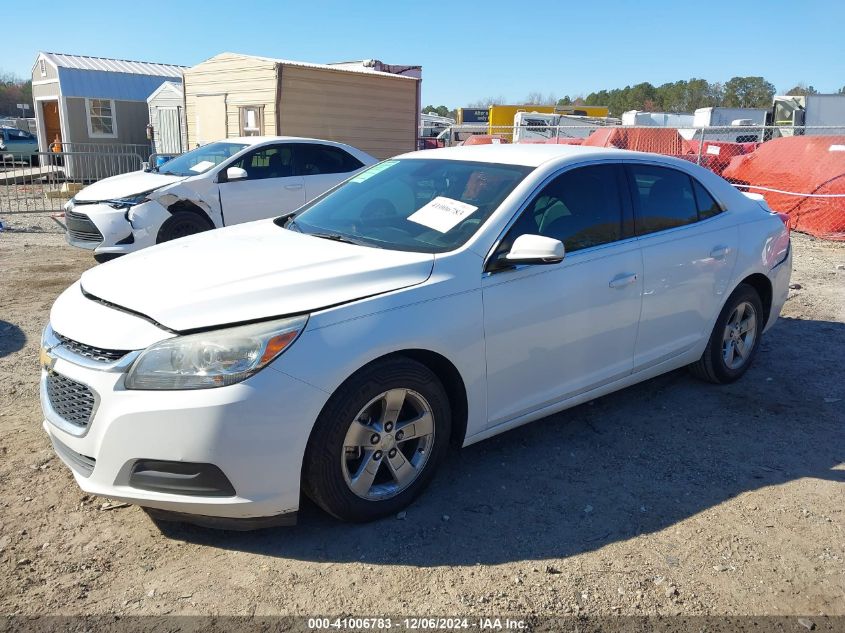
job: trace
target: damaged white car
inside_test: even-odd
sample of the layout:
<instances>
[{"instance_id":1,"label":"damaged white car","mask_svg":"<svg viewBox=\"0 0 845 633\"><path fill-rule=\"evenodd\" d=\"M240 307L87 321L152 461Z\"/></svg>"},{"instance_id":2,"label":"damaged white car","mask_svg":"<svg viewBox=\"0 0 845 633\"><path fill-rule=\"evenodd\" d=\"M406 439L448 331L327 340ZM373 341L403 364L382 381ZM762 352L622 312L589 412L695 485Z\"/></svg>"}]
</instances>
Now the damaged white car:
<instances>
[{"instance_id":1,"label":"damaged white car","mask_svg":"<svg viewBox=\"0 0 845 633\"><path fill-rule=\"evenodd\" d=\"M104 179L83 189L65 207L66 239L71 245L91 250L99 262L159 243L219 227L272 217L294 210L340 183L362 168L378 162L375 158L349 145L328 141L294 137L242 137L211 143L179 156L152 170L134 172Z\"/></svg>"}]
</instances>

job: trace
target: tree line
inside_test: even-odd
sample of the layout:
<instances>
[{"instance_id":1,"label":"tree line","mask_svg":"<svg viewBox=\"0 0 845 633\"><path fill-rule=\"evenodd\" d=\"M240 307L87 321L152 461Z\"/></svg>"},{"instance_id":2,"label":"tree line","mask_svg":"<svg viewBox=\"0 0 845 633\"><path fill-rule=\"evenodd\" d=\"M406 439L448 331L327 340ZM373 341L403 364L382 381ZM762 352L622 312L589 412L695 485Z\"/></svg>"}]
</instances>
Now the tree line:
<instances>
[{"instance_id":1,"label":"tree line","mask_svg":"<svg viewBox=\"0 0 845 633\"><path fill-rule=\"evenodd\" d=\"M619 117L624 112L630 110L682 113L692 113L695 109L703 107L715 107L770 108L776 91L775 86L761 76L736 76L723 83L696 78L667 83L657 86L645 82L609 90L605 89L582 96L557 98L554 93L530 92L522 102L527 105L579 105L608 106L611 116ZM470 103L466 107L484 108L494 105L508 103L502 96L486 98ZM457 109L451 109L444 105L438 106L428 105L422 112L454 117ZM784 94L791 95L806 95L819 93L814 87L799 83ZM837 93L845 95L845 85Z\"/></svg>"},{"instance_id":2,"label":"tree line","mask_svg":"<svg viewBox=\"0 0 845 633\"><path fill-rule=\"evenodd\" d=\"M25 103L29 105L31 109L25 115L29 117L33 117L33 112L32 89L31 80L23 80L11 74L0 71L0 116L8 116L12 117L21 116L21 111L16 106L20 103Z\"/></svg>"}]
</instances>

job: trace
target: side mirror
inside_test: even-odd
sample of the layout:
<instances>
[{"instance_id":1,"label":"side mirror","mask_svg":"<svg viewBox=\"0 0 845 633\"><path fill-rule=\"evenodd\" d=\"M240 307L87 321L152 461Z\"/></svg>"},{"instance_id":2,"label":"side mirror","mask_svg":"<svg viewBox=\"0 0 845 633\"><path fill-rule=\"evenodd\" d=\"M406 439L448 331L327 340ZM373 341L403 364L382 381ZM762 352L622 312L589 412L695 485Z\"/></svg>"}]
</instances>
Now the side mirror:
<instances>
[{"instance_id":1,"label":"side mirror","mask_svg":"<svg viewBox=\"0 0 845 633\"><path fill-rule=\"evenodd\" d=\"M496 263L499 268L516 265L545 265L558 263L563 260L565 253L564 245L561 241L545 236L527 234L517 237L509 252L501 256Z\"/></svg>"},{"instance_id":2,"label":"side mirror","mask_svg":"<svg viewBox=\"0 0 845 633\"><path fill-rule=\"evenodd\" d=\"M229 167L226 171L226 181L228 182L245 179L249 176L245 169L238 167Z\"/></svg>"}]
</instances>

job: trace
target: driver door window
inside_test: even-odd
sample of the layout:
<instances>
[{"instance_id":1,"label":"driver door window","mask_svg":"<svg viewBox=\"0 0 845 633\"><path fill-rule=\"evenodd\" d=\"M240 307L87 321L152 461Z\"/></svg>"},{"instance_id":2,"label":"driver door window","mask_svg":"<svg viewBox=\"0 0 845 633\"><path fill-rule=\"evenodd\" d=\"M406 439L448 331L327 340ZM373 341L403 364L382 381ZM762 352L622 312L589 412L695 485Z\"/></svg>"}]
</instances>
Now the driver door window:
<instances>
[{"instance_id":1,"label":"driver door window","mask_svg":"<svg viewBox=\"0 0 845 633\"><path fill-rule=\"evenodd\" d=\"M540 235L560 240L568 253L621 240L633 236L631 214L627 204L623 206L624 174L619 166L613 165L595 165L575 169L563 173L543 188L523 212L511 229L500 247L499 252L507 252L515 239L521 235L528 234Z\"/></svg>"},{"instance_id":2,"label":"driver door window","mask_svg":"<svg viewBox=\"0 0 845 633\"><path fill-rule=\"evenodd\" d=\"M247 174L247 178L220 183L220 194L225 224L232 224L273 217L296 209L305 203L306 199L303 177L294 174L295 146L291 144L281 144L262 147L248 153L228 166L244 169Z\"/></svg>"}]
</instances>

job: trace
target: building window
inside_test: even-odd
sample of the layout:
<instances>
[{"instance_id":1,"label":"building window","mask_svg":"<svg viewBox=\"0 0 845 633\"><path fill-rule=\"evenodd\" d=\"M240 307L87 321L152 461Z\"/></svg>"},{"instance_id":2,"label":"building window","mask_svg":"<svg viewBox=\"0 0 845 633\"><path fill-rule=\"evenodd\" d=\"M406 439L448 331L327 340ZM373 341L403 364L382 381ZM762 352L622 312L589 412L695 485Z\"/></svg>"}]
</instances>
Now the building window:
<instances>
[{"instance_id":1,"label":"building window","mask_svg":"<svg viewBox=\"0 0 845 633\"><path fill-rule=\"evenodd\" d=\"M263 112L264 106L243 106L239 108L240 112L240 136L258 136L263 135L264 131L263 126Z\"/></svg>"},{"instance_id":2,"label":"building window","mask_svg":"<svg viewBox=\"0 0 845 633\"><path fill-rule=\"evenodd\" d=\"M39 64L41 77L47 77L46 61L43 59L41 59Z\"/></svg>"},{"instance_id":3,"label":"building window","mask_svg":"<svg viewBox=\"0 0 845 633\"><path fill-rule=\"evenodd\" d=\"M106 99L86 99L86 104L88 128L89 137L117 138L114 101Z\"/></svg>"}]
</instances>

